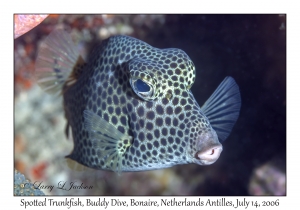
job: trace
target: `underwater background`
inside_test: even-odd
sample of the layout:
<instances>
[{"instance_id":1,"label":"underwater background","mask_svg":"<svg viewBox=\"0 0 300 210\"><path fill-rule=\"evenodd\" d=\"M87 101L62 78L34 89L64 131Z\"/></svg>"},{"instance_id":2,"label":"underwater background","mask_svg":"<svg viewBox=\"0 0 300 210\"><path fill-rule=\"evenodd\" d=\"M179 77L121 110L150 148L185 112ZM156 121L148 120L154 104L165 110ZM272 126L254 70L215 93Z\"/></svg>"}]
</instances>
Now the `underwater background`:
<instances>
[{"instance_id":1,"label":"underwater background","mask_svg":"<svg viewBox=\"0 0 300 210\"><path fill-rule=\"evenodd\" d=\"M33 183L42 186L56 186L52 189L41 189L47 195L216 195L286 195L286 16L277 14L259 15L211 15L207 14L165 15L161 14L151 15L114 15L50 15L40 24L14 41L14 101L15 105L14 118L14 167ZM62 159L72 151L72 141L68 140L64 132L66 123L61 98L48 95L37 86L33 75L37 49L42 40L57 27L61 27L70 33L84 56L95 43L115 34L126 34L137 38L157 48L179 48L187 53L196 66L196 80L192 88L192 92L201 107L226 76L232 76L240 88L242 103L240 115L231 133L223 145L223 151L217 162L209 166L201 166L193 164L176 166L171 168L153 171L123 173L120 177L111 172L94 170L72 171ZM67 185L74 181L77 185L92 186L92 189L60 189L56 187L61 181Z\"/></svg>"}]
</instances>

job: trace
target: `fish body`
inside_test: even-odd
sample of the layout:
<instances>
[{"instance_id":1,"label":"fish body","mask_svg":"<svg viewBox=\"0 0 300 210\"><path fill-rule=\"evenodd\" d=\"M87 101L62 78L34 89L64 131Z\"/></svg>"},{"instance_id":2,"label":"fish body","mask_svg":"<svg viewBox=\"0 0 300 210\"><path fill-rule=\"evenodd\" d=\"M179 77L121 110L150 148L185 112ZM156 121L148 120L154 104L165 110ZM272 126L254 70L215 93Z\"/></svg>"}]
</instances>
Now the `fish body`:
<instances>
[{"instance_id":1,"label":"fish body","mask_svg":"<svg viewBox=\"0 0 300 210\"><path fill-rule=\"evenodd\" d=\"M186 53L178 48L159 49L133 37L117 35L109 38L94 48L86 62L82 59L69 35L62 30L52 32L41 46L36 65L36 76L41 87L50 93L62 91L64 102L65 113L74 141L74 150L67 157L90 168L120 172L125 171L139 171L159 169L165 168L180 164L195 163L201 165L208 165L214 163L218 158L223 149L220 142L225 141L238 117L241 103L239 89L232 77L226 77L213 94L201 108L196 101L191 91L192 86L195 80L195 66Z\"/></svg>"}]
</instances>

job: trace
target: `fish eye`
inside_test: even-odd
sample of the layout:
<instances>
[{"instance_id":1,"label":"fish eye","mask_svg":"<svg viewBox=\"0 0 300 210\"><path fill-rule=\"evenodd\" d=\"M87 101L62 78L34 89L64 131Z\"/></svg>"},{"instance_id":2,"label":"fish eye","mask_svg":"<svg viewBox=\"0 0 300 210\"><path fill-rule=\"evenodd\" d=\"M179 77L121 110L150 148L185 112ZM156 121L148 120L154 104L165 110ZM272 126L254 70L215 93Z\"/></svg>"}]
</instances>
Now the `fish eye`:
<instances>
[{"instance_id":1,"label":"fish eye","mask_svg":"<svg viewBox=\"0 0 300 210\"><path fill-rule=\"evenodd\" d=\"M138 91L141 92L148 92L150 91L150 87L147 83L140 79L137 79L135 82L135 86Z\"/></svg>"},{"instance_id":2,"label":"fish eye","mask_svg":"<svg viewBox=\"0 0 300 210\"><path fill-rule=\"evenodd\" d=\"M137 95L145 100L149 100L153 97L154 91L153 85L149 83L150 82L144 80L140 78L131 78L130 81L130 83L134 91Z\"/></svg>"}]
</instances>

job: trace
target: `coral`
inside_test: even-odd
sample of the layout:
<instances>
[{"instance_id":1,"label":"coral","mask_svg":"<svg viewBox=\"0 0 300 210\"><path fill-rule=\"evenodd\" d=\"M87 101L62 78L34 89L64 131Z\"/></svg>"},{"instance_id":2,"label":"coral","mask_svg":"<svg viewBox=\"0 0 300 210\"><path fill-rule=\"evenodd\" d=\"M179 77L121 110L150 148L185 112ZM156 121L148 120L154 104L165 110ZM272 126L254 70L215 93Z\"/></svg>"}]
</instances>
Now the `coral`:
<instances>
[{"instance_id":1,"label":"coral","mask_svg":"<svg viewBox=\"0 0 300 210\"><path fill-rule=\"evenodd\" d=\"M16 15L14 16L15 24L15 28L14 26L15 31L14 38L17 38L30 30L42 22L48 15Z\"/></svg>"},{"instance_id":2,"label":"coral","mask_svg":"<svg viewBox=\"0 0 300 210\"><path fill-rule=\"evenodd\" d=\"M41 196L45 195L41 190L37 188L25 178L25 176L16 170L15 169L14 178L14 195L17 196Z\"/></svg>"}]
</instances>

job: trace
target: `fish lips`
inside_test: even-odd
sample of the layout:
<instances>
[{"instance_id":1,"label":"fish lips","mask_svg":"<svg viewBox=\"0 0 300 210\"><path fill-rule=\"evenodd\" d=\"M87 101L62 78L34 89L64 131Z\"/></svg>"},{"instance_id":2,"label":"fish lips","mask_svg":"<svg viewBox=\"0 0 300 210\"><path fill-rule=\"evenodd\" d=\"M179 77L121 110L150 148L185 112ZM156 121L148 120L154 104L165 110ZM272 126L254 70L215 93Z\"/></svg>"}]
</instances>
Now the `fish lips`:
<instances>
[{"instance_id":1,"label":"fish lips","mask_svg":"<svg viewBox=\"0 0 300 210\"><path fill-rule=\"evenodd\" d=\"M211 132L206 132L199 135L196 139L196 151L197 151L194 155L194 163L201 165L208 165L212 164L217 161L223 149L223 148L222 144L218 141L217 133L214 131Z\"/></svg>"}]
</instances>

